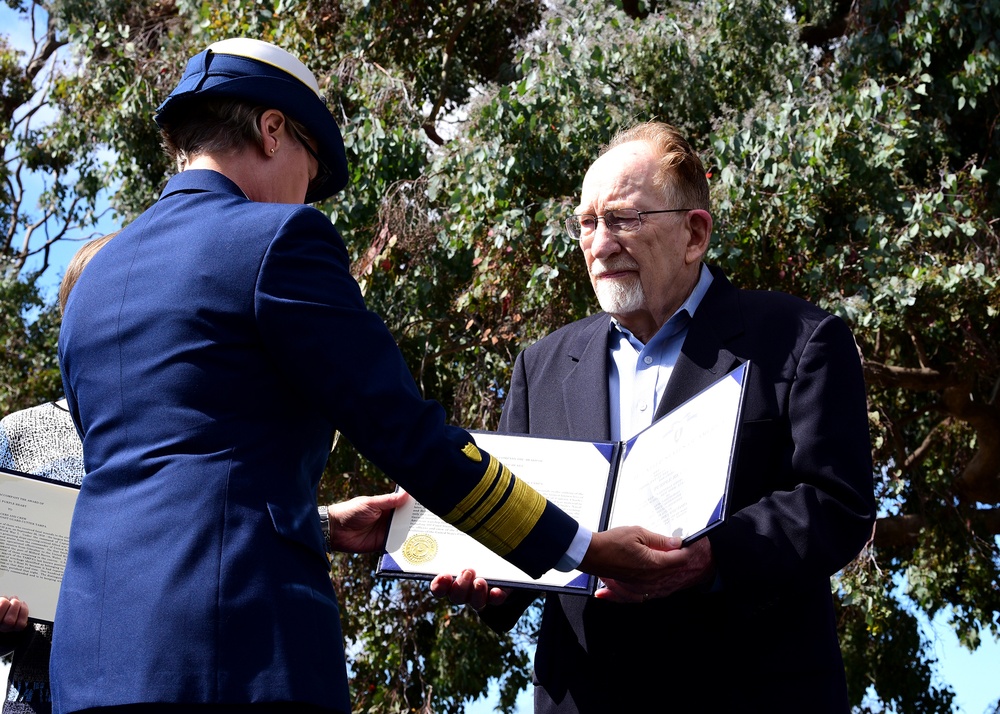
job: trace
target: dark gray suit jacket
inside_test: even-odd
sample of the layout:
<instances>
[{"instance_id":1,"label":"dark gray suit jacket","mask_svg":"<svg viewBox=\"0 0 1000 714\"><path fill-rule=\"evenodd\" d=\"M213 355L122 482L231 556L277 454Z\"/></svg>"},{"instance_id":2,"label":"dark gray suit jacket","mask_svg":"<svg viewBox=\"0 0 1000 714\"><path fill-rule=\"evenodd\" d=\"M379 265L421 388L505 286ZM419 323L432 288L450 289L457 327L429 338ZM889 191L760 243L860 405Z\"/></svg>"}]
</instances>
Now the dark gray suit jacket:
<instances>
[{"instance_id":1,"label":"dark gray suit jacket","mask_svg":"<svg viewBox=\"0 0 1000 714\"><path fill-rule=\"evenodd\" d=\"M714 267L714 281L696 313L656 416L662 416L748 358L752 363L731 495L732 513L726 524L709 534L719 576L715 585L642 604L620 604L572 595L547 595L535 658L536 712L848 712L846 686L832 603L830 577L854 557L868 540L876 514L865 389L857 345L844 321L800 299L782 293L738 290ZM597 441L609 440L608 351L609 315L601 313L563 327L525 350L517 359L501 422L502 431ZM534 596L524 591L514 593L504 606L487 608L482 618L498 632L512 627Z\"/></svg>"}]
</instances>

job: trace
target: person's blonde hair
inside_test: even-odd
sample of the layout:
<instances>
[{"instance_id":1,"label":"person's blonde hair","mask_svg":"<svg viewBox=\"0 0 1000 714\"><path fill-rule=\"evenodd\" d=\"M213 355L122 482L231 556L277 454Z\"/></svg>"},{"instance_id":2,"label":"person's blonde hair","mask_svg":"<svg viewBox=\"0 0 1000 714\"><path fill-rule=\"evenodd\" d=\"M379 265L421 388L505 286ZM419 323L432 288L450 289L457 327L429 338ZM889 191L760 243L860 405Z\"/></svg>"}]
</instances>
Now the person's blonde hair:
<instances>
[{"instance_id":1,"label":"person's blonde hair","mask_svg":"<svg viewBox=\"0 0 1000 714\"><path fill-rule=\"evenodd\" d=\"M102 247L120 231L115 231L111 233L89 241L83 244L71 258L59 287L58 298L60 313L64 312L69 295L80 276L84 268L98 251Z\"/></svg>"}]
</instances>

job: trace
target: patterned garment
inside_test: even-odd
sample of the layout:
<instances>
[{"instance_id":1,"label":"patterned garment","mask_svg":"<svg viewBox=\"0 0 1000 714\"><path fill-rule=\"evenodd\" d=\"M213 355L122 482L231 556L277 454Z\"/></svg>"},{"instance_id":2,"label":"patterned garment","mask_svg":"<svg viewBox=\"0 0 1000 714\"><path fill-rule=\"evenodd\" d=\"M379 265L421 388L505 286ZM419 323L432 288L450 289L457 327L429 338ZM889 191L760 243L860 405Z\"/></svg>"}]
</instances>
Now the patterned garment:
<instances>
[{"instance_id":1,"label":"patterned garment","mask_svg":"<svg viewBox=\"0 0 1000 714\"><path fill-rule=\"evenodd\" d=\"M47 403L13 413L0 420L0 466L69 483L80 485L84 473L82 443L63 400Z\"/></svg>"},{"instance_id":2,"label":"patterned garment","mask_svg":"<svg viewBox=\"0 0 1000 714\"><path fill-rule=\"evenodd\" d=\"M2 714L50 714L52 710L51 693L49 683L49 664L52 629L50 624L33 623L25 630L18 633L10 633L0 636L3 642L16 642L12 656L7 689L7 696L2 709Z\"/></svg>"},{"instance_id":3,"label":"patterned garment","mask_svg":"<svg viewBox=\"0 0 1000 714\"><path fill-rule=\"evenodd\" d=\"M64 401L48 403L13 413L0 420L0 466L61 481L80 485L84 473L82 444ZM51 624L32 623L22 632L0 634L0 653L12 652L6 698L1 714L50 714L52 707L49 680L49 666L52 632Z\"/></svg>"}]
</instances>

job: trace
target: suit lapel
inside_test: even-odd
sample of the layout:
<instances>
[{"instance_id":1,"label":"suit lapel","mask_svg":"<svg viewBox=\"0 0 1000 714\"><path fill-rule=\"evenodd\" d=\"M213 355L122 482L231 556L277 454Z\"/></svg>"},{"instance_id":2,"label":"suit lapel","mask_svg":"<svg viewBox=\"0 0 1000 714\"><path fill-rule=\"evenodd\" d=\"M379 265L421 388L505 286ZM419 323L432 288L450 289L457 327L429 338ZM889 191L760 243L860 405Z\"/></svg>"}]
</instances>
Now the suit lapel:
<instances>
[{"instance_id":1,"label":"suit lapel","mask_svg":"<svg viewBox=\"0 0 1000 714\"><path fill-rule=\"evenodd\" d=\"M568 357L577 363L560 386L569 428L569 437L590 440L606 440L610 438L610 417L608 387L608 327L610 318L601 313L605 319L596 319L585 329L568 349Z\"/></svg>"},{"instance_id":2,"label":"suit lapel","mask_svg":"<svg viewBox=\"0 0 1000 714\"><path fill-rule=\"evenodd\" d=\"M654 419L660 418L707 387L739 364L741 360L725 346L744 331L743 321L739 311L738 292L719 269L710 267L714 279L690 323L690 328Z\"/></svg>"}]
</instances>

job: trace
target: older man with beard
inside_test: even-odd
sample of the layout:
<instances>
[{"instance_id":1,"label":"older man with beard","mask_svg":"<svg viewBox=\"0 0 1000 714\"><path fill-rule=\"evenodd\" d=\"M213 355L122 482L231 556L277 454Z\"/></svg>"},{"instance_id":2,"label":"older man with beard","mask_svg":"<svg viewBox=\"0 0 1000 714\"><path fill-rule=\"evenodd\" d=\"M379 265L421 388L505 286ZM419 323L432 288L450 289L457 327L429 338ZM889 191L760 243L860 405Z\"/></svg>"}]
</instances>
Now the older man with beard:
<instances>
[{"instance_id":1,"label":"older man with beard","mask_svg":"<svg viewBox=\"0 0 1000 714\"><path fill-rule=\"evenodd\" d=\"M702 160L673 126L652 121L620 133L606 146L584 177L579 208L566 222L570 236L580 244L602 312L562 327L518 355L501 420L502 431L592 441L627 439L745 361L752 360L731 491L731 516L707 536L675 551L674 567L643 591L633 591L612 582L618 602L602 589L595 598L547 594L534 662L535 713L684 712L846 713L850 710L829 578L854 558L870 536L876 513L864 381L856 342L843 320L801 299L780 292L740 290L720 270L703 262L712 231L708 186ZM486 624L500 633L512 627L538 593L496 588L470 571L440 575L430 584L433 595L473 606Z\"/></svg>"}]
</instances>

